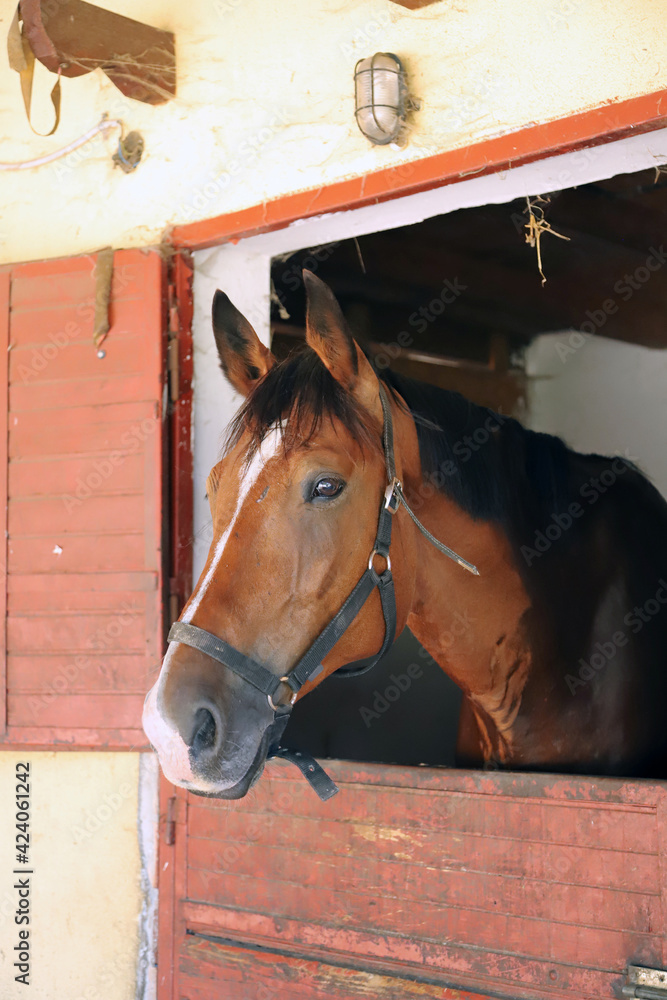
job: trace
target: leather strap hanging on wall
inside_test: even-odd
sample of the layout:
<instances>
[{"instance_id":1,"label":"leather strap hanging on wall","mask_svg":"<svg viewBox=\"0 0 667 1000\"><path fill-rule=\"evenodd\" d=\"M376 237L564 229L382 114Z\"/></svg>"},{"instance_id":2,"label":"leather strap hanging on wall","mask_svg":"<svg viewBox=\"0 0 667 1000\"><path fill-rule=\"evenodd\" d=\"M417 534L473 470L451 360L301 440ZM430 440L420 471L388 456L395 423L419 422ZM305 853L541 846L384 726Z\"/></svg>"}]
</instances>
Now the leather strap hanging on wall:
<instances>
[{"instance_id":1,"label":"leather strap hanging on wall","mask_svg":"<svg viewBox=\"0 0 667 1000\"><path fill-rule=\"evenodd\" d=\"M38 132L34 127L31 120L31 103L35 56L26 35L21 32L19 8L17 8L11 23L8 38L7 45L10 68L19 73L22 96L29 125L34 133L41 136L48 136L53 134L57 129L60 119L61 95L60 81L61 71L58 67L58 77L50 95L55 115L53 127L46 133Z\"/></svg>"},{"instance_id":2,"label":"leather strap hanging on wall","mask_svg":"<svg viewBox=\"0 0 667 1000\"><path fill-rule=\"evenodd\" d=\"M153 105L162 104L174 97L176 92L175 49L173 33L153 27L95 6L82 0L68 0L63 4L48 3L43 0L20 0L7 37L10 66L19 73L24 103L30 122L30 105L35 58L59 77L51 94L56 120L49 136L57 127L60 115L60 76L76 77L101 69L125 96Z\"/></svg>"},{"instance_id":3,"label":"leather strap hanging on wall","mask_svg":"<svg viewBox=\"0 0 667 1000\"><path fill-rule=\"evenodd\" d=\"M93 338L95 347L99 349L106 337L110 328L110 302L113 273L114 250L109 247L98 251L94 272L95 282L95 308Z\"/></svg>"}]
</instances>

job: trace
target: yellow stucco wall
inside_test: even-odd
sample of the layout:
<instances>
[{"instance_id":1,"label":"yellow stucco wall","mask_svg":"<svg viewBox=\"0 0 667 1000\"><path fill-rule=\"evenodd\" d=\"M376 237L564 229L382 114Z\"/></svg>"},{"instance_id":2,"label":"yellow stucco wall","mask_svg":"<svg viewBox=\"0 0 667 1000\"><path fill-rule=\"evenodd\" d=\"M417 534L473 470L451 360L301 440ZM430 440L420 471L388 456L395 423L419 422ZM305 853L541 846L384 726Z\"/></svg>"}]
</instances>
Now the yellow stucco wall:
<instances>
[{"instance_id":1,"label":"yellow stucco wall","mask_svg":"<svg viewBox=\"0 0 667 1000\"><path fill-rule=\"evenodd\" d=\"M25 753L0 752L0 998L10 1000L28 996L37 1000L129 1000L135 997L139 913L141 909L140 859L137 827L139 755L112 753ZM31 838L29 870L33 870L30 903L30 950L32 957L29 989L15 982L14 946L20 942L14 916L18 900L17 880L28 876L13 875L13 869L26 867L16 863L15 793L16 765L20 760L30 762Z\"/></svg>"},{"instance_id":2,"label":"yellow stucco wall","mask_svg":"<svg viewBox=\"0 0 667 1000\"><path fill-rule=\"evenodd\" d=\"M142 132L146 143L145 161L128 177L111 166L112 137L98 138L63 162L20 174L0 173L0 262L84 252L103 245L132 246L157 242L168 225L220 214L287 193L438 152L617 99L640 95L667 87L666 0L642 0L621 4L600 0L445 0L413 13L386 0L187 0L106 0L101 5L176 32L178 90L177 99L157 109L125 99L100 72L63 82L63 116L55 137L34 137L24 117L16 74L9 70L4 45L0 46L0 128L3 161L40 156L70 142L108 113ZM352 76L356 59L379 50L394 50L406 61L414 93L424 102L405 150L370 146L357 129L353 115ZM54 77L38 65L34 99L36 125L48 127L52 113L47 95ZM0 35L4 37L17 0L0 0Z\"/></svg>"}]
</instances>

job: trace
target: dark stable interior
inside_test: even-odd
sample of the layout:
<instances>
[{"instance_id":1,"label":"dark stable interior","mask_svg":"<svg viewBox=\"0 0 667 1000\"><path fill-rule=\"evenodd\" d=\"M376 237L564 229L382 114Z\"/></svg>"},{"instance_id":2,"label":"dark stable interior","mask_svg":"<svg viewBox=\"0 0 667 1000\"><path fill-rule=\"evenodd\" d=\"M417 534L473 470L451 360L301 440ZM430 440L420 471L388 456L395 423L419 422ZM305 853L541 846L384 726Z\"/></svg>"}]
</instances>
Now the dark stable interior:
<instances>
[{"instance_id":1,"label":"dark stable interior","mask_svg":"<svg viewBox=\"0 0 667 1000\"><path fill-rule=\"evenodd\" d=\"M304 337L305 298L300 269L307 266L332 287L359 342L376 361L412 377L457 391L475 402L521 418L525 385L521 350L540 333L571 329L654 347L667 347L667 281L638 282L633 276L656 250L660 259L667 221L667 173L657 168L556 192L534 199L461 210L413 225L298 251L272 261L272 348L282 358ZM386 656L368 673L355 679L333 676L296 705L283 742L319 757L416 765L453 765L461 692L406 629ZM552 227L540 237L544 285L537 267L536 248L525 241L532 209L533 221ZM611 298L621 303L632 298L632 307L607 314L602 305Z\"/></svg>"}]
</instances>

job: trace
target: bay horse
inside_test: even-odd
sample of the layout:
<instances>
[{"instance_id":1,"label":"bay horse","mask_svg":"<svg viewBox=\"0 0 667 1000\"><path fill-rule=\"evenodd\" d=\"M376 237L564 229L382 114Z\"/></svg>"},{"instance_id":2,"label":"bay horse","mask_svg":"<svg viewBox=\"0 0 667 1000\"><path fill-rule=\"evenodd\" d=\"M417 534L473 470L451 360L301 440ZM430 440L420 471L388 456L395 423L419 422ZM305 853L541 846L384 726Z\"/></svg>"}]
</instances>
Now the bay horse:
<instances>
[{"instance_id":1,"label":"bay horse","mask_svg":"<svg viewBox=\"0 0 667 1000\"><path fill-rule=\"evenodd\" d=\"M217 291L213 307L213 329L223 374L245 400L233 423L224 456L212 469L206 486L215 534L204 570L171 636L159 677L145 700L144 727L168 779L197 793L229 799L245 796L275 749L293 703L345 664L382 653L406 625L463 692L456 760L462 765L594 774L664 776L667 759L667 503L630 460L575 453L556 437L524 429L517 421L472 404L459 395L375 368L353 338L333 293L320 279L304 271L307 299L306 344L278 363L228 297Z\"/></svg>"}]
</instances>

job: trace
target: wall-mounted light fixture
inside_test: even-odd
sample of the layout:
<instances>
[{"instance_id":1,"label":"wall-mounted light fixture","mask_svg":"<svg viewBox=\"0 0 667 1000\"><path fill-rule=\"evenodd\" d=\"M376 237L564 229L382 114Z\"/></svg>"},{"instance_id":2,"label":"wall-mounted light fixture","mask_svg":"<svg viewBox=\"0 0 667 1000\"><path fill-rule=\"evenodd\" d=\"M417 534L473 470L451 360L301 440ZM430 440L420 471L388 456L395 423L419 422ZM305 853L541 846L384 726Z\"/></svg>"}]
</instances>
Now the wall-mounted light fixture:
<instances>
[{"instance_id":1,"label":"wall-mounted light fixture","mask_svg":"<svg viewBox=\"0 0 667 1000\"><path fill-rule=\"evenodd\" d=\"M360 130L373 144L384 145L397 140L404 125L406 112L415 104L409 100L405 71L400 59L394 53L377 53L372 56L358 61L355 68L355 116Z\"/></svg>"}]
</instances>

